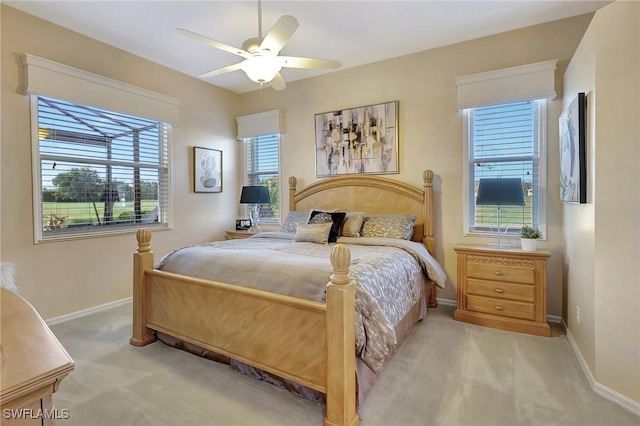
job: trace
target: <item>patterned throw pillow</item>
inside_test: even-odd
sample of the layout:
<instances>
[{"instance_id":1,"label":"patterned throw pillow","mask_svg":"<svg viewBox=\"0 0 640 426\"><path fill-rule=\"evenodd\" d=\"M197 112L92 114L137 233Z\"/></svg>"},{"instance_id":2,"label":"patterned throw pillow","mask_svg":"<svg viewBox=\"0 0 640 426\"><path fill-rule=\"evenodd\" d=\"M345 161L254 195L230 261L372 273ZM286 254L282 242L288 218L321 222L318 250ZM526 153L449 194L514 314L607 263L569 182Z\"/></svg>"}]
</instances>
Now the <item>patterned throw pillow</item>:
<instances>
[{"instance_id":1,"label":"patterned throw pillow","mask_svg":"<svg viewBox=\"0 0 640 426\"><path fill-rule=\"evenodd\" d=\"M319 244L327 244L329 239L329 234L333 223L321 223L319 224L298 224L296 233L294 239L297 242L307 242Z\"/></svg>"},{"instance_id":2,"label":"patterned throw pillow","mask_svg":"<svg viewBox=\"0 0 640 426\"><path fill-rule=\"evenodd\" d=\"M328 223L332 224L329 237L329 242L336 242L343 221L346 215L346 212L332 212L318 211L314 210L310 213L309 220L308 224Z\"/></svg>"},{"instance_id":3,"label":"patterned throw pillow","mask_svg":"<svg viewBox=\"0 0 640 426\"><path fill-rule=\"evenodd\" d=\"M361 233L362 237L379 237L394 238L410 240L413 233L413 229L416 218L416 215L386 214L379 214L365 217Z\"/></svg>"},{"instance_id":4,"label":"patterned throw pillow","mask_svg":"<svg viewBox=\"0 0 640 426\"><path fill-rule=\"evenodd\" d=\"M361 230L364 220L365 216L365 212L347 212L340 233L340 235L347 237L360 237Z\"/></svg>"},{"instance_id":5,"label":"patterned throw pillow","mask_svg":"<svg viewBox=\"0 0 640 426\"><path fill-rule=\"evenodd\" d=\"M308 220L309 216L309 212L305 211L289 211L286 217L284 222L281 226L281 231L286 232L290 232L295 233L297 228L297 224L306 224Z\"/></svg>"}]
</instances>

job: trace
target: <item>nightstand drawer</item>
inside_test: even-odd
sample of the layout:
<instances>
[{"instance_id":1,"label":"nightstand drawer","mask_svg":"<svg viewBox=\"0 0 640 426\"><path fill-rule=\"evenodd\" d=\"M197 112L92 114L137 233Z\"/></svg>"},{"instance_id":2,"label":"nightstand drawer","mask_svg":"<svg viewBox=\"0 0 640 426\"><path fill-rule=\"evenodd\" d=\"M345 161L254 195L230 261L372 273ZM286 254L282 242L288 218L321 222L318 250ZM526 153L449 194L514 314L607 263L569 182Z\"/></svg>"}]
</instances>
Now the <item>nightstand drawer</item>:
<instances>
[{"instance_id":1,"label":"nightstand drawer","mask_svg":"<svg viewBox=\"0 0 640 426\"><path fill-rule=\"evenodd\" d=\"M535 295L534 294L535 286L524 284L515 284L492 281L483 281L472 279L467 279L467 293L475 295L492 297L502 299L512 299L527 302L534 302Z\"/></svg>"},{"instance_id":2,"label":"nightstand drawer","mask_svg":"<svg viewBox=\"0 0 640 426\"><path fill-rule=\"evenodd\" d=\"M469 256L467 263L467 276L487 280L495 280L505 282L511 282L527 284L535 284L535 279L533 262L524 261L524 264L514 264L513 260L509 263L509 259ZM482 262L483 259L488 259L488 262Z\"/></svg>"},{"instance_id":3,"label":"nightstand drawer","mask_svg":"<svg viewBox=\"0 0 640 426\"><path fill-rule=\"evenodd\" d=\"M534 305L531 303L512 301L498 299L471 295L467 295L467 309L471 311L527 320L534 320Z\"/></svg>"}]
</instances>

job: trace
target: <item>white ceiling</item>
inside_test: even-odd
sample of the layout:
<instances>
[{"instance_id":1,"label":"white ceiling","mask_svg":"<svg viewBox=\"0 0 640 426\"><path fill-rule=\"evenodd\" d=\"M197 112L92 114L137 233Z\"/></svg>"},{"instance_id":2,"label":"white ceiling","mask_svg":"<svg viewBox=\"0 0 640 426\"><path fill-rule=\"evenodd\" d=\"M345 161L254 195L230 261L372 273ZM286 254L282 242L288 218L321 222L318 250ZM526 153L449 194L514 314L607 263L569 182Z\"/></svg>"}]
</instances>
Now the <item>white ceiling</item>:
<instances>
[{"instance_id":1,"label":"white ceiling","mask_svg":"<svg viewBox=\"0 0 640 426\"><path fill-rule=\"evenodd\" d=\"M296 17L300 25L280 54L313 57L339 60L344 69L532 25L595 11L611 1L552 0L528 1L505 0L501 1L432 1L424 0L402 1L323 0L315 1L295 0L291 1L263 0L263 33L267 32L280 16L287 14ZM239 48L245 39L258 36L258 1L211 1L3 1L10 6L194 77L211 70L241 61L240 57L211 47L176 33L174 29L180 27ZM259 89L259 85L249 80L243 72L239 70L231 73L206 79L209 83L240 93ZM329 72L325 70L302 70L286 68L281 72L286 83Z\"/></svg>"}]
</instances>

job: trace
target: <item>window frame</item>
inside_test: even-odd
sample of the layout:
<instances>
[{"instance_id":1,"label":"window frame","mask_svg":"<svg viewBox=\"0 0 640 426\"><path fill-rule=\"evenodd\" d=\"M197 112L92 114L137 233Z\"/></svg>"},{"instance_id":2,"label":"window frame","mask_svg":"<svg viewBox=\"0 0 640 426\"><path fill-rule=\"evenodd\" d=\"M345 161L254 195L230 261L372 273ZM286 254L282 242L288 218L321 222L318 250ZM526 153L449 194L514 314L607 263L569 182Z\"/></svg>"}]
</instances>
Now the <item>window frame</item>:
<instances>
[{"instance_id":1,"label":"window frame","mask_svg":"<svg viewBox=\"0 0 640 426\"><path fill-rule=\"evenodd\" d=\"M43 95L34 93L29 95L31 118L32 177L34 232L34 244L71 240L75 240L135 233L139 228L151 228L157 230L172 229L173 210L171 196L172 192L171 183L171 142L172 124L155 119L150 119L160 123L162 133L166 134L164 145L160 148L166 158L163 164L158 166L158 184L159 192L158 204L164 204L159 213L159 221L152 223L133 223L91 228L79 228L71 231L67 230L55 234L45 235L44 231L43 196L42 186L43 180L41 162L39 130L40 126L38 99L42 97L67 102L75 105L127 115L137 118L149 119L138 115L90 105L54 96ZM98 159L97 163L107 161Z\"/></svg>"},{"instance_id":2,"label":"window frame","mask_svg":"<svg viewBox=\"0 0 640 426\"><path fill-rule=\"evenodd\" d=\"M281 165L281 156L282 152L281 147L282 143L282 135L278 133L267 133L243 138L244 154L244 185L255 185L256 183L250 181L250 176L262 174L274 174L272 173L249 173L249 169L248 165L249 161L249 154L255 159L255 150L252 149L250 154L249 145L250 142L252 147L255 146L253 142L256 138L277 136L278 147L277 152L278 168L276 172L278 180L277 189L278 187L278 198L277 203L279 212L272 217L266 217L261 214L260 217L260 221L261 225L280 225L282 213L282 188Z\"/></svg>"},{"instance_id":3,"label":"window frame","mask_svg":"<svg viewBox=\"0 0 640 426\"><path fill-rule=\"evenodd\" d=\"M543 236L542 240L547 240L546 208L547 186L547 165L548 161L547 150L548 128L548 101L544 99L531 99L535 104L538 116L538 126L537 130L538 140L538 154L537 158L538 178L537 203L533 205L532 218L537 217L536 227L541 230ZM463 236L475 236L492 237L496 234L490 230L471 229L471 218L475 211L474 198L474 175L473 171L475 162L470 153L470 113L473 108L466 108L462 110L463 116L463 194ZM507 232L504 238L519 238L520 228L513 228ZM498 104L508 104L518 101L505 101ZM533 159L533 168L536 164L536 158Z\"/></svg>"}]
</instances>

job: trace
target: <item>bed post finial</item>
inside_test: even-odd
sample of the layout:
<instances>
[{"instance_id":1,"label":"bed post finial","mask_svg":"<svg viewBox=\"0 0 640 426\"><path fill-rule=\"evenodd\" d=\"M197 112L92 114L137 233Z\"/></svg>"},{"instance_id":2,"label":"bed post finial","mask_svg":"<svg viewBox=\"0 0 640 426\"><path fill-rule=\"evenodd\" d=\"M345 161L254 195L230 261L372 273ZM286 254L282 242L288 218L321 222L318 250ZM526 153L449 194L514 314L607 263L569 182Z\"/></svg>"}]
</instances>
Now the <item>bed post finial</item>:
<instances>
[{"instance_id":1,"label":"bed post finial","mask_svg":"<svg viewBox=\"0 0 640 426\"><path fill-rule=\"evenodd\" d=\"M144 228L142 229L138 229L136 233L136 237L138 244L137 253L145 253L150 251L150 247L151 233L149 229Z\"/></svg>"},{"instance_id":2,"label":"bed post finial","mask_svg":"<svg viewBox=\"0 0 640 426\"><path fill-rule=\"evenodd\" d=\"M297 179L295 176L291 176L288 180L289 184L289 203L288 210L291 211L296 211L295 193L297 189Z\"/></svg>"},{"instance_id":3,"label":"bed post finial","mask_svg":"<svg viewBox=\"0 0 640 426\"><path fill-rule=\"evenodd\" d=\"M350 251L345 245L336 244L332 250L331 255L332 273L326 290L327 298L326 306L327 310L326 324L327 330L327 365L332 367L327 372L327 408L324 426L355 426L359 424L359 418L356 412L355 357L355 286L348 274L351 257Z\"/></svg>"},{"instance_id":4,"label":"bed post finial","mask_svg":"<svg viewBox=\"0 0 640 426\"><path fill-rule=\"evenodd\" d=\"M333 273L330 278L332 284L346 285L350 283L350 279L348 275L348 268L351 261L351 257L350 250L345 246L341 244L338 244L332 249L330 258L332 266Z\"/></svg>"},{"instance_id":5,"label":"bed post finial","mask_svg":"<svg viewBox=\"0 0 640 426\"><path fill-rule=\"evenodd\" d=\"M433 186L434 173L432 170L428 169L423 172L423 178L425 187L426 186Z\"/></svg>"}]
</instances>

